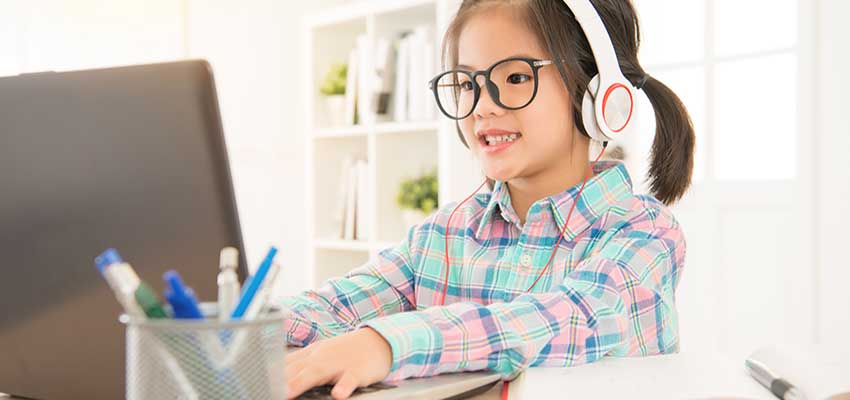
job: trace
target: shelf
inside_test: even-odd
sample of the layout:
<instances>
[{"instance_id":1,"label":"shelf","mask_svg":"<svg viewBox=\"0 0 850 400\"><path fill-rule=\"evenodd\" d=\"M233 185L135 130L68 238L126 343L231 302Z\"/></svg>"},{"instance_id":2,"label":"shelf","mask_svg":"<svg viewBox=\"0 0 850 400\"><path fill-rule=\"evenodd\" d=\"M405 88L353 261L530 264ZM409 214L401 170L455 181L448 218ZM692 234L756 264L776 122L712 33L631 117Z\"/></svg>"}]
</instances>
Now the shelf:
<instances>
[{"instance_id":1,"label":"shelf","mask_svg":"<svg viewBox=\"0 0 850 400\"><path fill-rule=\"evenodd\" d=\"M389 122L381 122L374 125L355 125L339 127L325 128L315 129L313 137L317 139L336 138L355 137L366 136L372 132L378 135L405 133L414 132L424 132L431 131L436 132L440 126L439 121L430 120L432 121Z\"/></svg>"},{"instance_id":2,"label":"shelf","mask_svg":"<svg viewBox=\"0 0 850 400\"><path fill-rule=\"evenodd\" d=\"M336 250L357 251L369 251L371 248L369 241L357 240L331 239L316 239L314 242L314 247L318 249Z\"/></svg>"},{"instance_id":3,"label":"shelf","mask_svg":"<svg viewBox=\"0 0 850 400\"><path fill-rule=\"evenodd\" d=\"M411 122L389 122L377 124L375 127L376 134L388 134L427 131L437 131L439 128L439 121L415 121Z\"/></svg>"},{"instance_id":4,"label":"shelf","mask_svg":"<svg viewBox=\"0 0 850 400\"><path fill-rule=\"evenodd\" d=\"M352 125L348 126L327 128L320 128L315 130L314 135L315 138L332 138L349 137L366 136L368 133L370 128L368 126L360 125Z\"/></svg>"}]
</instances>

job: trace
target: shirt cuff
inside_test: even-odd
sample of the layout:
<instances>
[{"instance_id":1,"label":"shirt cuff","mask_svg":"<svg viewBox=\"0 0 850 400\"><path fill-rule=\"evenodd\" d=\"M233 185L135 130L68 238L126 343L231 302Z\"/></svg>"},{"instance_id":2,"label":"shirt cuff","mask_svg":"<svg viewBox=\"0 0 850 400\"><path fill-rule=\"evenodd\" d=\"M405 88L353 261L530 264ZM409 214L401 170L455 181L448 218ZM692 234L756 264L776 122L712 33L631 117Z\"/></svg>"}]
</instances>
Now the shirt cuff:
<instances>
[{"instance_id":1,"label":"shirt cuff","mask_svg":"<svg viewBox=\"0 0 850 400\"><path fill-rule=\"evenodd\" d=\"M439 329L431 323L425 313L416 311L399 313L365 322L360 327L370 327L381 335L390 345L392 352L392 365L389 374L385 380L391 381L413 377L430 376L436 374L443 348L443 336Z\"/></svg>"}]
</instances>

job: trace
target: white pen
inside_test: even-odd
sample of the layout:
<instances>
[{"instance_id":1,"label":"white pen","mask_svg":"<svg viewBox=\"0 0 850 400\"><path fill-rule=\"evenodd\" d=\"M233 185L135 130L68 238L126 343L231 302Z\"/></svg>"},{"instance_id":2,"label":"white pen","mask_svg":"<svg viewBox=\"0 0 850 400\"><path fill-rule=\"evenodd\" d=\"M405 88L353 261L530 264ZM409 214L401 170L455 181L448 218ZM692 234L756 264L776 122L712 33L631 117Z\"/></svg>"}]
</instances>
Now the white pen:
<instances>
[{"instance_id":1,"label":"white pen","mask_svg":"<svg viewBox=\"0 0 850 400\"><path fill-rule=\"evenodd\" d=\"M776 396L781 399L788 400L805 400L806 398L798 388L792 385L786 380L774 374L767 367L755 360L747 359L745 362L748 370L753 377L763 386L768 389Z\"/></svg>"},{"instance_id":2,"label":"white pen","mask_svg":"<svg viewBox=\"0 0 850 400\"><path fill-rule=\"evenodd\" d=\"M262 310L265 308L269 299L273 293L276 277L280 269L280 265L274 261L269 268L265 280L258 290L252 301L246 310L243 316L244 320L249 320L257 318ZM240 352L246 338L246 329L241 329L235 336L225 356L221 358L215 358L214 361L218 366L227 367L234 365L237 356Z\"/></svg>"},{"instance_id":3,"label":"white pen","mask_svg":"<svg viewBox=\"0 0 850 400\"><path fill-rule=\"evenodd\" d=\"M233 310L235 307L240 295L240 286L236 270L238 265L238 258L239 254L237 249L232 247L226 247L220 251L220 271L217 278L218 292L218 317L219 321L225 321L229 319Z\"/></svg>"}]
</instances>

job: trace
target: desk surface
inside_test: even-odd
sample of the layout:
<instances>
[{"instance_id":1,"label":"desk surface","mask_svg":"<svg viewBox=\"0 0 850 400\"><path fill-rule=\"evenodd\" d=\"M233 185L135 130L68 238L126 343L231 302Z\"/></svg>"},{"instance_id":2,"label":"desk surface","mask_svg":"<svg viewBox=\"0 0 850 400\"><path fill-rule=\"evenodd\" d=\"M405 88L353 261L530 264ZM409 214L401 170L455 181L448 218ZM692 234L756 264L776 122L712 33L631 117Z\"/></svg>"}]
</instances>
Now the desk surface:
<instances>
[{"instance_id":1,"label":"desk surface","mask_svg":"<svg viewBox=\"0 0 850 400\"><path fill-rule=\"evenodd\" d=\"M739 399L775 399L772 394L750 377L742 361L736 361L719 354L681 354L628 358L606 358L590 364L571 368L531 368L511 384L509 398L513 400L547 398L556 393L563 394L560 398L636 398L656 398Z\"/></svg>"},{"instance_id":2,"label":"desk surface","mask_svg":"<svg viewBox=\"0 0 850 400\"><path fill-rule=\"evenodd\" d=\"M682 354L629 358L607 358L590 364L568 368L531 368L510 384L509 400L518 400L551 398L555 394L564 399L607 398L682 398L715 399L776 399L770 393L751 378L742 363L718 354ZM497 383L490 391L471 398L475 400L500 400L502 385ZM0 400L5 398L0 393Z\"/></svg>"}]
</instances>

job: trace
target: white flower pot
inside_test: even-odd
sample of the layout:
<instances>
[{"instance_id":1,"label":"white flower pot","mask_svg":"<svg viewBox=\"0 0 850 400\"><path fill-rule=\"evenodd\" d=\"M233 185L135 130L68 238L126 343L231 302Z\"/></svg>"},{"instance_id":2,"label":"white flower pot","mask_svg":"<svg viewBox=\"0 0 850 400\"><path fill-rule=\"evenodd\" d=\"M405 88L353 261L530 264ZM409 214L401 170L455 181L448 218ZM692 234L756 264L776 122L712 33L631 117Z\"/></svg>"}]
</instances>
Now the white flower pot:
<instances>
[{"instance_id":1,"label":"white flower pot","mask_svg":"<svg viewBox=\"0 0 850 400\"><path fill-rule=\"evenodd\" d=\"M345 95L332 95L324 97L324 101L327 121L330 127L338 127L346 125L345 116Z\"/></svg>"},{"instance_id":2,"label":"white flower pot","mask_svg":"<svg viewBox=\"0 0 850 400\"><path fill-rule=\"evenodd\" d=\"M429 216L420 210L408 209L402 209L402 218L407 231L413 226L421 223Z\"/></svg>"}]
</instances>

